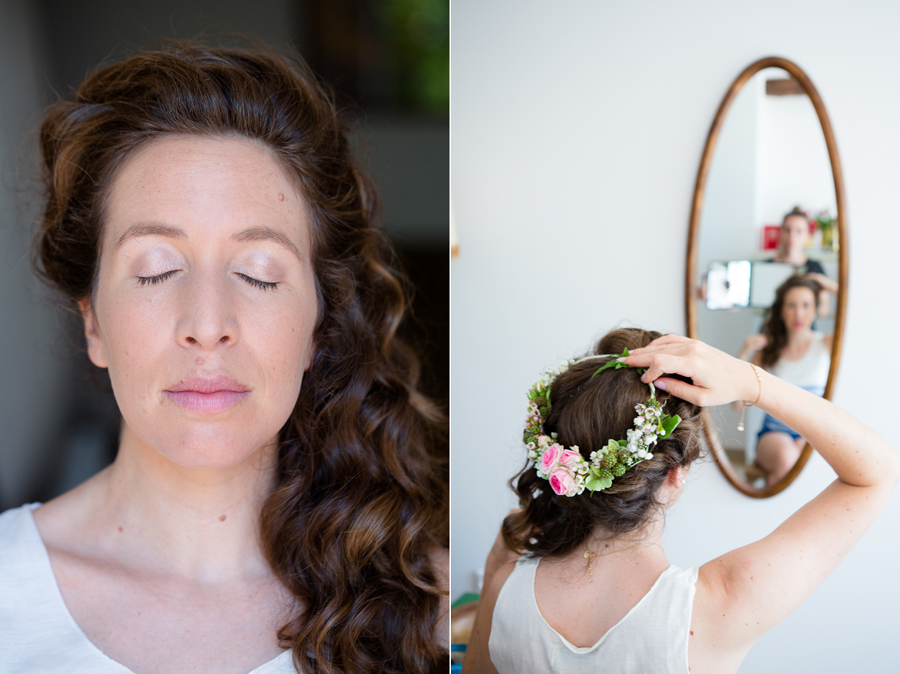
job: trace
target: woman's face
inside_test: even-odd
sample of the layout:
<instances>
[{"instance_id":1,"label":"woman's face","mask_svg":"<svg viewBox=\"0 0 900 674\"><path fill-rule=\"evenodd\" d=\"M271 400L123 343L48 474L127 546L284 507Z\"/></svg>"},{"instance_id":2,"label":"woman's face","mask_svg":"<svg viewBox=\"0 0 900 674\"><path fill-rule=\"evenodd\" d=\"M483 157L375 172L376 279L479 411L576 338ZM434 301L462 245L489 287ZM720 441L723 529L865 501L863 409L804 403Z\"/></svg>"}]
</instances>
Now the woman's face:
<instances>
[{"instance_id":1,"label":"woman's face","mask_svg":"<svg viewBox=\"0 0 900 674\"><path fill-rule=\"evenodd\" d=\"M816 316L815 296L811 289L803 287L795 287L786 292L781 315L788 332L811 328Z\"/></svg>"},{"instance_id":2,"label":"woman's face","mask_svg":"<svg viewBox=\"0 0 900 674\"><path fill-rule=\"evenodd\" d=\"M110 189L93 310L84 304L89 354L95 365L108 368L115 396L128 429L137 439L182 466L223 467L238 463L258 449L275 442L297 399L304 371L309 367L314 350L313 331L317 315L317 298L311 258L311 235L304 202L270 151L246 139L175 136L156 141L139 150L122 166Z\"/></svg>"},{"instance_id":3,"label":"woman's face","mask_svg":"<svg viewBox=\"0 0 900 674\"><path fill-rule=\"evenodd\" d=\"M785 219L781 229L782 246L785 252L792 253L802 252L809 238L809 224L806 218L799 215L789 216Z\"/></svg>"}]
</instances>

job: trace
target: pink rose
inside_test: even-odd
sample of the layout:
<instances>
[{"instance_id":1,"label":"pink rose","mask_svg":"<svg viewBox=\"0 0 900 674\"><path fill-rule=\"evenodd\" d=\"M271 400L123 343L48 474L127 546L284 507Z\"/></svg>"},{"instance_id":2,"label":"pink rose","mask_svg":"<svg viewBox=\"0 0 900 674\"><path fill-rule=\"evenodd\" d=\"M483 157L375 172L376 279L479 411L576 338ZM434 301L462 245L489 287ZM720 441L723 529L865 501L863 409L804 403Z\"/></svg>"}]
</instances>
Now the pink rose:
<instances>
[{"instance_id":1,"label":"pink rose","mask_svg":"<svg viewBox=\"0 0 900 674\"><path fill-rule=\"evenodd\" d=\"M574 470L581 459L580 455L577 451L571 450L564 450L560 458L560 464Z\"/></svg>"},{"instance_id":2,"label":"pink rose","mask_svg":"<svg viewBox=\"0 0 900 674\"><path fill-rule=\"evenodd\" d=\"M559 468L550 475L549 482L556 494L561 495L571 496L575 495L576 489L575 481L569 472L563 468Z\"/></svg>"},{"instance_id":3,"label":"pink rose","mask_svg":"<svg viewBox=\"0 0 900 674\"><path fill-rule=\"evenodd\" d=\"M543 473L548 475L558 467L559 457L561 448L558 444L554 443L543 452L540 461L540 466Z\"/></svg>"}]
</instances>

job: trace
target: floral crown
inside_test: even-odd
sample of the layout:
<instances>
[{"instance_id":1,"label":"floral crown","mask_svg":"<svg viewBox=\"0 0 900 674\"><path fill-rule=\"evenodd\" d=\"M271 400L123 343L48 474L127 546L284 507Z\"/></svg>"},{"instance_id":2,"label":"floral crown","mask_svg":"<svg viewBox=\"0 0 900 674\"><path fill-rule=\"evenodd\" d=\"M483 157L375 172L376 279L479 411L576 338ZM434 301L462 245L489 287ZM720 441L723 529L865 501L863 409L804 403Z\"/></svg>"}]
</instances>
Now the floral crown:
<instances>
[{"instance_id":1,"label":"floral crown","mask_svg":"<svg viewBox=\"0 0 900 674\"><path fill-rule=\"evenodd\" d=\"M550 389L556 377L573 365L591 359L612 358L592 374L592 378L607 368L618 369L631 367L617 359L630 355L626 348L621 354L602 354L564 362L559 367L546 369L542 378L528 392L529 404L523 440L528 448L528 458L534 461L538 476L549 481L556 494L570 497L580 495L586 489L592 493L609 488L614 478L622 475L629 469L641 462L653 458L650 448L661 438L668 438L682 419L677 415L672 416L663 413L665 402L657 401L655 385L649 382L650 396L646 403L635 405L634 429L627 430L627 439L609 440L606 446L590 453L590 462L581 456L578 446L567 448L556 442L557 433L544 434L543 425L551 410Z\"/></svg>"}]
</instances>

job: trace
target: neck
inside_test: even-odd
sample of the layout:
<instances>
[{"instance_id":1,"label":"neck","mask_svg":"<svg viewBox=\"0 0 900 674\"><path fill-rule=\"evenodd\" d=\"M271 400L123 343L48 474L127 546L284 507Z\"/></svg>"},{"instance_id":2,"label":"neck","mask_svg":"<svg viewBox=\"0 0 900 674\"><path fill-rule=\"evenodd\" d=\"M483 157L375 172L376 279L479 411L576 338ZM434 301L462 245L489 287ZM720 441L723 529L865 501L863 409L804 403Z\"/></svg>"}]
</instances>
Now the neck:
<instances>
[{"instance_id":1,"label":"neck","mask_svg":"<svg viewBox=\"0 0 900 674\"><path fill-rule=\"evenodd\" d=\"M803 250L793 251L788 250L779 252L775 259L776 262L788 263L797 266L801 266L807 263L807 256Z\"/></svg>"},{"instance_id":2,"label":"neck","mask_svg":"<svg viewBox=\"0 0 900 674\"><path fill-rule=\"evenodd\" d=\"M158 572L212 582L241 577L253 577L270 573L259 546L259 518L263 503L271 491L275 471L276 447L274 442L256 451L239 464L223 468L191 468L177 464L142 442L124 423L118 456L112 466L103 473L98 525L107 527L111 538L124 546L121 552L128 558L133 551L135 564L146 565Z\"/></svg>"},{"instance_id":3,"label":"neck","mask_svg":"<svg viewBox=\"0 0 900 674\"><path fill-rule=\"evenodd\" d=\"M787 334L787 342L786 346L792 348L802 348L807 345L812 335L812 331L811 328L802 328L800 329L789 330Z\"/></svg>"},{"instance_id":4,"label":"neck","mask_svg":"<svg viewBox=\"0 0 900 674\"><path fill-rule=\"evenodd\" d=\"M663 517L655 517L638 531L610 539L608 533L601 531L595 531L578 550L582 556L585 550L592 552L596 557L609 556L611 560L617 558L632 560L636 557L666 560L662 545Z\"/></svg>"}]
</instances>

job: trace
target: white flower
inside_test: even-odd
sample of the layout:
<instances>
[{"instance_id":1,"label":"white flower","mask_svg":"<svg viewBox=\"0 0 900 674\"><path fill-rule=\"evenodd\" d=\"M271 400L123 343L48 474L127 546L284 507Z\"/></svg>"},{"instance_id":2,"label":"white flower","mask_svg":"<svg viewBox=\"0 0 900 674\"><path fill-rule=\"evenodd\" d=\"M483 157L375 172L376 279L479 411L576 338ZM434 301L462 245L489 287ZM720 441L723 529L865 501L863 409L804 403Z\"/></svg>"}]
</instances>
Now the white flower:
<instances>
[{"instance_id":1,"label":"white flower","mask_svg":"<svg viewBox=\"0 0 900 674\"><path fill-rule=\"evenodd\" d=\"M639 426L645 423L645 417L643 416L636 416L634 420L634 424L635 426Z\"/></svg>"},{"instance_id":2,"label":"white flower","mask_svg":"<svg viewBox=\"0 0 900 674\"><path fill-rule=\"evenodd\" d=\"M654 455L651 453L647 453L647 455L646 457L648 460L653 458Z\"/></svg>"},{"instance_id":3,"label":"white flower","mask_svg":"<svg viewBox=\"0 0 900 674\"><path fill-rule=\"evenodd\" d=\"M545 449L552 444L551 440L552 439L545 435L540 435L537 439L537 444L541 449Z\"/></svg>"}]
</instances>

